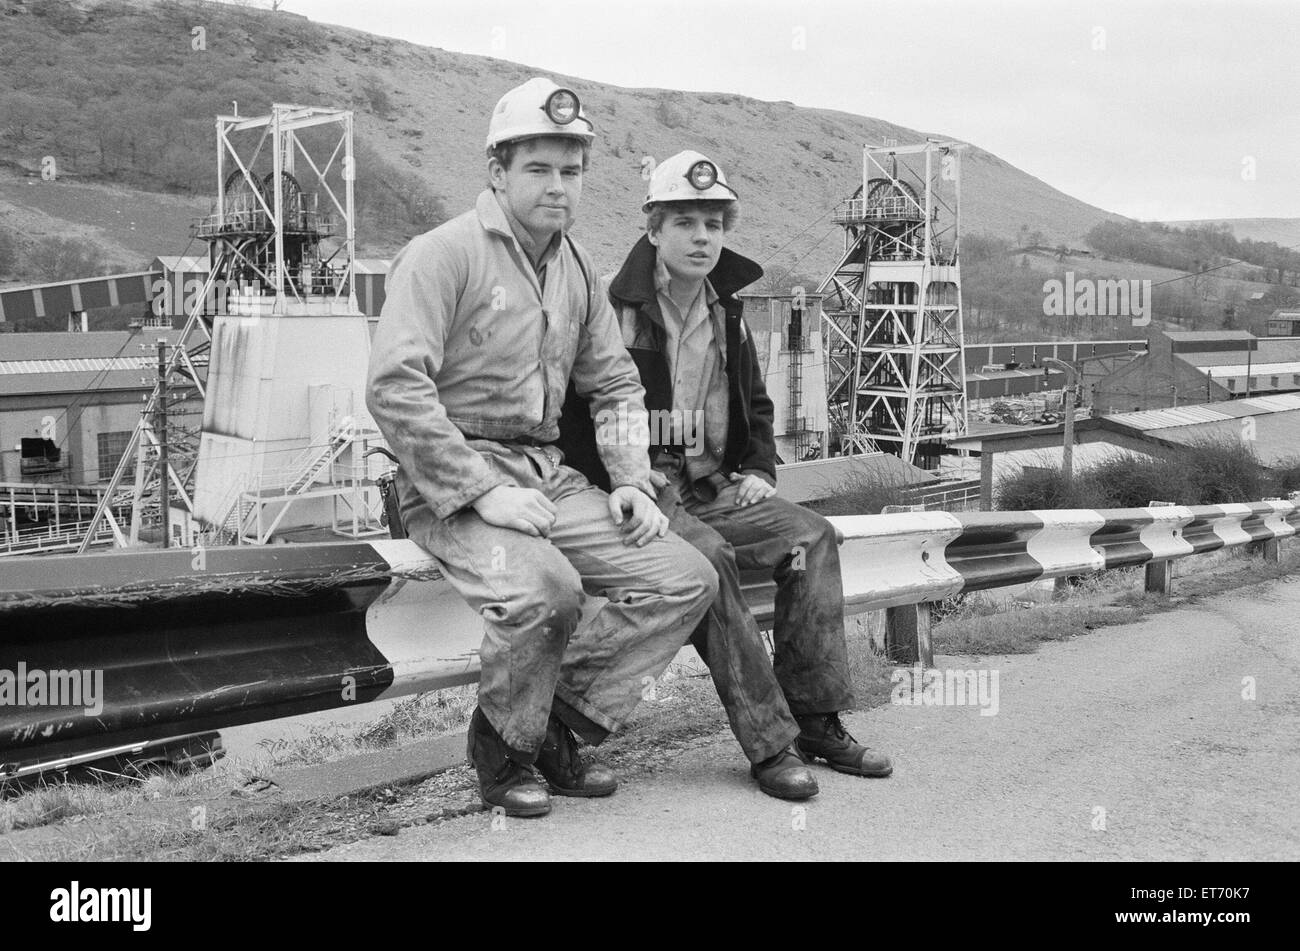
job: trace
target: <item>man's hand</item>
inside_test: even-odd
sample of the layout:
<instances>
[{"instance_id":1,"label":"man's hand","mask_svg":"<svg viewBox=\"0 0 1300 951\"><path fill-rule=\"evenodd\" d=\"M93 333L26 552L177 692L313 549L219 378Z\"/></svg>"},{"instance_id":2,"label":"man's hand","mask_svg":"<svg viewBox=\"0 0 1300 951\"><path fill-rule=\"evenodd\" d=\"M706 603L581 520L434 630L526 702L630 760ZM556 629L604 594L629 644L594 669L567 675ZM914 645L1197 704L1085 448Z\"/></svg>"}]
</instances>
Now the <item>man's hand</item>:
<instances>
[{"instance_id":1,"label":"man's hand","mask_svg":"<svg viewBox=\"0 0 1300 951\"><path fill-rule=\"evenodd\" d=\"M609 512L615 524L621 526L624 534L623 545L643 547L655 538L662 538L667 534L669 520L657 507L654 501L641 490L631 486L620 486L611 492L609 498Z\"/></svg>"},{"instance_id":2,"label":"man's hand","mask_svg":"<svg viewBox=\"0 0 1300 951\"><path fill-rule=\"evenodd\" d=\"M737 505L741 507L749 506L772 496L776 494L776 488L757 476L752 474L742 475L738 473L732 473L729 477L732 482L738 484Z\"/></svg>"},{"instance_id":3,"label":"man's hand","mask_svg":"<svg viewBox=\"0 0 1300 951\"><path fill-rule=\"evenodd\" d=\"M538 490L513 486L500 485L493 488L472 502L471 506L486 523L500 527L516 530L532 536L546 537L554 524L558 510L553 502Z\"/></svg>"},{"instance_id":4,"label":"man's hand","mask_svg":"<svg viewBox=\"0 0 1300 951\"><path fill-rule=\"evenodd\" d=\"M670 484L670 479L665 473L652 469L649 476L651 484L657 494Z\"/></svg>"}]
</instances>

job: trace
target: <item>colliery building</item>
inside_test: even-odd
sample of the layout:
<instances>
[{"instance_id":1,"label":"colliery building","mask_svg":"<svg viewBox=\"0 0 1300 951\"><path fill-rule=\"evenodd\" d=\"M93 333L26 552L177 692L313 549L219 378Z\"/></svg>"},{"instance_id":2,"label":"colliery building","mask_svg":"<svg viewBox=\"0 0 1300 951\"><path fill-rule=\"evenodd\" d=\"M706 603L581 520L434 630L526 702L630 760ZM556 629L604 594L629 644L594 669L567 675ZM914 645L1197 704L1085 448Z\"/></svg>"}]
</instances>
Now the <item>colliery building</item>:
<instances>
[{"instance_id":1,"label":"colliery building","mask_svg":"<svg viewBox=\"0 0 1300 951\"><path fill-rule=\"evenodd\" d=\"M151 391L156 374L155 344L160 337L173 342L180 336L176 331L152 328L144 332L32 333L0 335L0 483L67 483L90 486L110 478L140 418L142 401Z\"/></svg>"},{"instance_id":2,"label":"colliery building","mask_svg":"<svg viewBox=\"0 0 1300 951\"><path fill-rule=\"evenodd\" d=\"M1300 338L1258 337L1241 329L1206 332L1158 332L1149 339L1147 353L1100 380L1094 387L1094 413L1098 415L1169 408L1250 397L1300 392Z\"/></svg>"}]
</instances>

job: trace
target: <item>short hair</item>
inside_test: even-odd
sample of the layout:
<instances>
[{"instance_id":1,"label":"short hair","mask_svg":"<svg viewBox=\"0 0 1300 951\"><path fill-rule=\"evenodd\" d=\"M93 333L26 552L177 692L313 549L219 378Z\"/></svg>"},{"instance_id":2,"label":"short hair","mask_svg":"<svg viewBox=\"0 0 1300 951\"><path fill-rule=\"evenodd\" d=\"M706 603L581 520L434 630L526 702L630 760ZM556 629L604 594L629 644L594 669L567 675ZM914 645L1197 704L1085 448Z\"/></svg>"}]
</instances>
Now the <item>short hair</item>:
<instances>
[{"instance_id":1,"label":"short hair","mask_svg":"<svg viewBox=\"0 0 1300 951\"><path fill-rule=\"evenodd\" d=\"M730 232L738 220L740 211L738 201L717 199L680 202L657 202L651 203L646 220L646 232L657 233L662 227L671 205L675 208L696 211L702 211L707 214L722 213L724 232Z\"/></svg>"},{"instance_id":2,"label":"short hair","mask_svg":"<svg viewBox=\"0 0 1300 951\"><path fill-rule=\"evenodd\" d=\"M589 170L591 145L585 139L575 136L543 135L537 135L501 142L487 150L488 158L496 158L506 170L510 170L519 147L525 143L533 142L545 138L552 138L561 139L567 143L579 145L582 151L582 168L584 172Z\"/></svg>"}]
</instances>

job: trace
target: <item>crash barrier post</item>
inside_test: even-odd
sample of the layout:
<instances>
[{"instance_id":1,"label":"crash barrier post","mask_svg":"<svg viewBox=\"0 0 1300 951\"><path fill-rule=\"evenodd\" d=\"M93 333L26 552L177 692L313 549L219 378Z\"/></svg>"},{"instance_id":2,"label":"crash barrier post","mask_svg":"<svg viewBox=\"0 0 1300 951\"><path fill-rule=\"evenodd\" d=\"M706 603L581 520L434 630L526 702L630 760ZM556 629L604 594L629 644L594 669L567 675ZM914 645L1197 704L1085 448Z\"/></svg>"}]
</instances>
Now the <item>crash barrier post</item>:
<instances>
[{"instance_id":1,"label":"crash barrier post","mask_svg":"<svg viewBox=\"0 0 1300 951\"><path fill-rule=\"evenodd\" d=\"M1158 594L1163 597L1169 597L1172 593L1173 571L1173 562L1168 560L1156 560L1148 563L1145 567L1144 591L1148 593ZM1175 506L1173 502L1157 500L1151 500L1148 507L1166 507Z\"/></svg>"},{"instance_id":2,"label":"crash barrier post","mask_svg":"<svg viewBox=\"0 0 1300 951\"><path fill-rule=\"evenodd\" d=\"M438 563L410 539L265 546L121 551L107 554L15 556L0 564L0 773L17 774L97 758L106 750L148 745L211 730L476 682L483 623L442 576ZM910 512L831 518L838 532L846 614L895 609L887 643L895 655L931 665L930 604L958 594L1065 576L1163 563L1188 555L1291 537L1300 521L1295 499L1213 506L1018 512ZM770 581L745 590L758 618L771 621L775 590ZM591 597L583 610L593 613L601 601Z\"/></svg>"},{"instance_id":3,"label":"crash barrier post","mask_svg":"<svg viewBox=\"0 0 1300 951\"><path fill-rule=\"evenodd\" d=\"M915 604L901 605L885 609L884 628L885 654L888 659L898 664L911 664L920 663L926 667L933 667L933 655L930 640L932 621L931 602L922 601ZM884 505L881 513L886 515L926 511L926 504Z\"/></svg>"}]
</instances>

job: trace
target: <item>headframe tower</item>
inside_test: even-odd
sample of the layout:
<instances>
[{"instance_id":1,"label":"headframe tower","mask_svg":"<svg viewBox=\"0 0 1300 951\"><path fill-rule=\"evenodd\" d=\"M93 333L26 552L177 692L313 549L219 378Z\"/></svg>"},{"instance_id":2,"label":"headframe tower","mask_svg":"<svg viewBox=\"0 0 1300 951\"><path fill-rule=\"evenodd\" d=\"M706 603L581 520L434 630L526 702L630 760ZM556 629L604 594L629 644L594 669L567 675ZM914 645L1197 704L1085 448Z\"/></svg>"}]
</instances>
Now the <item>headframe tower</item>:
<instances>
[{"instance_id":1,"label":"headframe tower","mask_svg":"<svg viewBox=\"0 0 1300 951\"><path fill-rule=\"evenodd\" d=\"M834 220L845 228L845 250L838 264L817 290L823 295L823 341L826 357L828 403L833 436L846 454L885 450L923 468L937 468L944 440L965 434L967 426L959 261L960 143L929 141L912 145L867 146L864 150L863 182L857 192L836 209Z\"/></svg>"}]
</instances>

